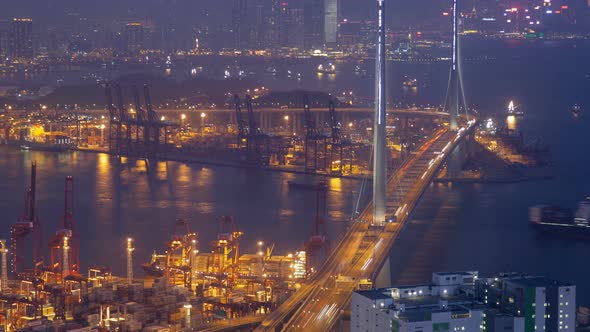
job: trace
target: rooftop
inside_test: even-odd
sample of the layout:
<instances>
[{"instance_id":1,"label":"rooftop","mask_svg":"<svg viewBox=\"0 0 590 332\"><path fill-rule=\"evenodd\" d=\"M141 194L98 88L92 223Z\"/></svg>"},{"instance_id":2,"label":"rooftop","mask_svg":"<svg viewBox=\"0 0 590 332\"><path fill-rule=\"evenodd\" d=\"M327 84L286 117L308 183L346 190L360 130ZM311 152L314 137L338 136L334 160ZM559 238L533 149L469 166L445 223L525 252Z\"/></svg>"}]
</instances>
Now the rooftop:
<instances>
[{"instance_id":1,"label":"rooftop","mask_svg":"<svg viewBox=\"0 0 590 332\"><path fill-rule=\"evenodd\" d=\"M368 298L372 300L389 299L393 298L392 297L388 295L385 294L385 292L390 292L386 289L385 288L378 290L379 289L363 290L357 291L357 293Z\"/></svg>"},{"instance_id":2,"label":"rooftop","mask_svg":"<svg viewBox=\"0 0 590 332\"><path fill-rule=\"evenodd\" d=\"M563 282L545 277L521 277L505 280L509 282L526 287L541 287L556 286L558 287L573 286L573 284Z\"/></svg>"}]
</instances>

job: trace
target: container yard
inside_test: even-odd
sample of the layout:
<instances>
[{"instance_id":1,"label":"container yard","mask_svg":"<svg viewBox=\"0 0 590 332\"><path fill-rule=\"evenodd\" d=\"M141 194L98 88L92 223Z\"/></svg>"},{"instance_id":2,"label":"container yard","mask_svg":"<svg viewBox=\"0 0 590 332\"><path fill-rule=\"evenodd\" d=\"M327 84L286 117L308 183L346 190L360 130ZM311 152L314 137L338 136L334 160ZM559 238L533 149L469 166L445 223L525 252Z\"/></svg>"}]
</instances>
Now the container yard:
<instances>
[{"instance_id":1,"label":"container yard","mask_svg":"<svg viewBox=\"0 0 590 332\"><path fill-rule=\"evenodd\" d=\"M134 262L143 258L134 257L134 240L130 237L120 246L126 260L127 276L114 276L109 267L89 264L86 272L80 269L80 237L75 226L75 179L69 175L64 181L63 214L57 228L43 225L36 213L36 163L31 166L30 184L26 190L23 212L11 226L11 238L0 240L2 258L0 288L0 326L6 331L178 331L217 321L270 312L284 301L306 281L312 270L310 256L317 255L316 248L305 245L306 250L280 255L274 254L274 244L256 243L257 252L243 254L240 250L240 239L243 234L236 226L232 217L224 216L219 219L219 232L216 239L210 243L199 243L199 234L191 230L189 220L173 220L174 230L142 265L143 275L134 275ZM43 244L43 231L52 233L47 244ZM325 190L317 190L318 198L325 194Z\"/></svg>"}]
</instances>

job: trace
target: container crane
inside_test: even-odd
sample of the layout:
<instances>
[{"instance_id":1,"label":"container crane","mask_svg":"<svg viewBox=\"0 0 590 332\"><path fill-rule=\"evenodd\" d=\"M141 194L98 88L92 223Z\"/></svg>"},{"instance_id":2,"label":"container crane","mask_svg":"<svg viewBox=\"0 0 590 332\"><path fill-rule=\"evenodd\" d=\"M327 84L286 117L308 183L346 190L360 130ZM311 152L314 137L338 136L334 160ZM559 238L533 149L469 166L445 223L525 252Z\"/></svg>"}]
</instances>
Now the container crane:
<instances>
[{"instance_id":1,"label":"container crane","mask_svg":"<svg viewBox=\"0 0 590 332\"><path fill-rule=\"evenodd\" d=\"M43 264L42 243L42 228L36 214L36 164L34 161L31 166L31 170L30 185L27 189L25 196L25 202L23 212L17 221L11 225L11 270L15 273L24 273L26 268L25 260L27 247L32 248L32 254L33 262L32 271L35 276L37 273L37 267ZM32 243L25 245L27 237L31 237Z\"/></svg>"},{"instance_id":2,"label":"container crane","mask_svg":"<svg viewBox=\"0 0 590 332\"><path fill-rule=\"evenodd\" d=\"M329 108L330 124L331 129L330 146L330 170L332 174L342 175L343 169L343 140L342 140L340 128L336 119L336 115L335 104L333 100L330 100L328 107ZM339 156L337 160L334 159L335 155Z\"/></svg>"},{"instance_id":3,"label":"container crane","mask_svg":"<svg viewBox=\"0 0 590 332\"><path fill-rule=\"evenodd\" d=\"M183 285L190 288L191 284L192 266L191 258L194 257L193 252L195 248L197 240L197 233L191 232L187 221L183 219L179 219L174 222L175 230L170 242L167 243L166 263L164 271L169 283L172 285Z\"/></svg>"},{"instance_id":4,"label":"container crane","mask_svg":"<svg viewBox=\"0 0 590 332\"><path fill-rule=\"evenodd\" d=\"M243 232L237 230L233 217L229 216L223 216L220 221L220 230L218 234L217 240L212 241L213 254L214 254L213 260L214 272L220 275L226 274L230 280L237 277L239 254L239 239L243 234Z\"/></svg>"},{"instance_id":5,"label":"container crane","mask_svg":"<svg viewBox=\"0 0 590 332\"><path fill-rule=\"evenodd\" d=\"M136 120L137 124L136 137L136 144L139 145L140 143L140 131L142 131L143 136L144 146L147 147L149 142L149 131L146 126L147 122L145 111L141 108L140 97L137 87L135 84L132 88L134 97L134 101L136 110Z\"/></svg>"},{"instance_id":6,"label":"container crane","mask_svg":"<svg viewBox=\"0 0 590 332\"><path fill-rule=\"evenodd\" d=\"M80 273L79 252L79 238L75 228L74 219L74 180L72 176L66 176L65 180L64 203L64 212L61 227L52 238L49 243L51 268L55 273L61 274L63 282L68 275L76 275Z\"/></svg>"},{"instance_id":7,"label":"container crane","mask_svg":"<svg viewBox=\"0 0 590 332\"><path fill-rule=\"evenodd\" d=\"M264 133L259 127L255 119L252 103L252 99L250 95L246 95L246 101L248 120L247 145L248 160L262 166L268 166L270 158L270 141L269 136Z\"/></svg>"},{"instance_id":8,"label":"container crane","mask_svg":"<svg viewBox=\"0 0 590 332\"><path fill-rule=\"evenodd\" d=\"M130 118L124 103L121 86L118 83L115 88L116 88L117 102L117 107L119 114L120 121L119 122L119 128L118 136L119 144L121 144L122 136L121 138L122 133L122 129L123 123L125 126L125 152L128 153L130 152L131 132Z\"/></svg>"},{"instance_id":9,"label":"container crane","mask_svg":"<svg viewBox=\"0 0 590 332\"><path fill-rule=\"evenodd\" d=\"M240 149L243 139L247 139L246 123L243 119L241 104L240 100L237 94L234 97L235 108L236 116L236 120L238 127L237 144L237 148Z\"/></svg>"},{"instance_id":10,"label":"container crane","mask_svg":"<svg viewBox=\"0 0 590 332\"><path fill-rule=\"evenodd\" d=\"M325 151L327 146L325 143L326 137L318 132L316 125L312 118L310 107L310 102L308 96L304 94L304 117L306 130L304 150L305 156L305 172L315 173L318 169L319 151L319 143L323 143L324 155L325 156L327 151Z\"/></svg>"},{"instance_id":11,"label":"container crane","mask_svg":"<svg viewBox=\"0 0 590 332\"><path fill-rule=\"evenodd\" d=\"M312 272L312 258L316 256L323 249L325 257L330 252L329 245L329 241L326 226L327 199L326 198L327 194L325 189L326 185L324 181L319 181L316 185L316 213L313 225L313 232L309 239L305 244L306 258L306 265L307 277L310 277Z\"/></svg>"},{"instance_id":12,"label":"container crane","mask_svg":"<svg viewBox=\"0 0 590 332\"><path fill-rule=\"evenodd\" d=\"M157 153L159 147L160 141L160 125L158 121L156 113L153 109L148 85L144 85L144 93L145 101L147 112L147 116L148 124L144 127L148 132L147 136L149 144L148 152L153 154Z\"/></svg>"},{"instance_id":13,"label":"container crane","mask_svg":"<svg viewBox=\"0 0 590 332\"><path fill-rule=\"evenodd\" d=\"M113 152L117 155L119 155L120 143L119 136L120 138L120 127L119 123L121 119L117 117L117 111L113 103L112 91L110 85L107 83L105 86L105 92L107 103L107 107L109 114L109 150L112 154ZM116 133L112 130L116 127ZM115 140L115 146L113 146L113 140Z\"/></svg>"}]
</instances>

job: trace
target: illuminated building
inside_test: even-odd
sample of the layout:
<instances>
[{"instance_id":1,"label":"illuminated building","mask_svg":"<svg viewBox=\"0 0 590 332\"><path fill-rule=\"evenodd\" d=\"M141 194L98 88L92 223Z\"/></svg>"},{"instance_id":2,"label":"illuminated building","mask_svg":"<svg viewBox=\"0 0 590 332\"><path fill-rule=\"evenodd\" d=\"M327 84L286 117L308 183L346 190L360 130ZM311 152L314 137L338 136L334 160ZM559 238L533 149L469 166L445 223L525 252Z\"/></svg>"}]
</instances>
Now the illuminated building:
<instances>
[{"instance_id":1,"label":"illuminated building","mask_svg":"<svg viewBox=\"0 0 590 332\"><path fill-rule=\"evenodd\" d=\"M433 273L432 284L404 286L366 290L353 291L351 305L351 331L461 331L481 331L484 324L485 312L489 307L459 292L463 286L472 285L477 276L477 272L460 272L458 273Z\"/></svg>"},{"instance_id":2,"label":"illuminated building","mask_svg":"<svg viewBox=\"0 0 590 332\"><path fill-rule=\"evenodd\" d=\"M475 295L477 299L493 308L517 317L524 317L524 331L575 331L576 319L576 286L544 277L526 276L515 274L509 274L492 278L478 279L475 283Z\"/></svg>"},{"instance_id":3,"label":"illuminated building","mask_svg":"<svg viewBox=\"0 0 590 332\"><path fill-rule=\"evenodd\" d=\"M322 0L304 0L303 10L304 20L304 50L311 50L322 49L324 46L324 4Z\"/></svg>"},{"instance_id":4,"label":"illuminated building","mask_svg":"<svg viewBox=\"0 0 590 332\"><path fill-rule=\"evenodd\" d=\"M339 5L338 0L325 0L324 9L324 31L325 41L326 45L335 45L338 41L338 23Z\"/></svg>"},{"instance_id":5,"label":"illuminated building","mask_svg":"<svg viewBox=\"0 0 590 332\"><path fill-rule=\"evenodd\" d=\"M11 23L9 31L8 42L8 56L11 58L29 59L33 58L34 53L33 50L33 44L32 19L28 18L14 18Z\"/></svg>"},{"instance_id":6,"label":"illuminated building","mask_svg":"<svg viewBox=\"0 0 590 332\"><path fill-rule=\"evenodd\" d=\"M514 332L537 331L575 331L576 307L576 286L547 278L514 274L506 274L491 278L479 278L476 271L432 273L432 283L407 286L398 286L353 292L351 304L351 331L469 331Z\"/></svg>"},{"instance_id":7,"label":"illuminated building","mask_svg":"<svg viewBox=\"0 0 590 332\"><path fill-rule=\"evenodd\" d=\"M144 27L142 23L132 22L134 23L129 23L125 26L123 35L123 39L125 50L130 53L137 53L144 48L145 39L144 34Z\"/></svg>"},{"instance_id":8,"label":"illuminated building","mask_svg":"<svg viewBox=\"0 0 590 332\"><path fill-rule=\"evenodd\" d=\"M234 47L239 50L252 49L261 49L276 46L279 36L280 5L277 0L233 0L232 7L232 30L234 37Z\"/></svg>"},{"instance_id":9,"label":"illuminated building","mask_svg":"<svg viewBox=\"0 0 590 332\"><path fill-rule=\"evenodd\" d=\"M280 47L295 48L303 49L304 31L304 18L303 7L297 1L282 1L280 4L280 10L278 15L279 45Z\"/></svg>"}]
</instances>

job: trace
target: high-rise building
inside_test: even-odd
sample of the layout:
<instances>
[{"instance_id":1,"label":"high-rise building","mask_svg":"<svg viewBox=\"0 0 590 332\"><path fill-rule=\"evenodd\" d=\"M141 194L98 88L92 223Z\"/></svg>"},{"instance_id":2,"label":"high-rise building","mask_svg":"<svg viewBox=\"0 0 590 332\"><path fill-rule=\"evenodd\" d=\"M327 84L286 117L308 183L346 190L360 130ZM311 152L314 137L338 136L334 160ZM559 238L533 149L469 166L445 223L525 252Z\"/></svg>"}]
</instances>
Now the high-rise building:
<instances>
[{"instance_id":1,"label":"high-rise building","mask_svg":"<svg viewBox=\"0 0 590 332\"><path fill-rule=\"evenodd\" d=\"M303 10L304 18L304 49L309 50L322 49L324 46L325 37L324 39L324 5L323 0L304 0Z\"/></svg>"},{"instance_id":2,"label":"high-rise building","mask_svg":"<svg viewBox=\"0 0 590 332\"><path fill-rule=\"evenodd\" d=\"M338 0L337 0L325 0L324 5L324 30L325 44L330 46L334 46L338 41L339 2Z\"/></svg>"},{"instance_id":3,"label":"high-rise building","mask_svg":"<svg viewBox=\"0 0 590 332\"><path fill-rule=\"evenodd\" d=\"M296 48L300 49L303 48L304 32L304 14L302 4L301 2L293 1L281 1L278 21L279 31L279 47Z\"/></svg>"},{"instance_id":4,"label":"high-rise building","mask_svg":"<svg viewBox=\"0 0 590 332\"><path fill-rule=\"evenodd\" d=\"M8 57L15 59L30 59L34 57L33 44L32 18L14 18L11 23L8 36Z\"/></svg>"},{"instance_id":5,"label":"high-rise building","mask_svg":"<svg viewBox=\"0 0 590 332\"><path fill-rule=\"evenodd\" d=\"M345 49L350 50L358 46L360 42L361 30L361 22L357 21L345 21L340 24L339 35L339 41L341 46Z\"/></svg>"},{"instance_id":6,"label":"high-rise building","mask_svg":"<svg viewBox=\"0 0 590 332\"><path fill-rule=\"evenodd\" d=\"M235 49L258 49L276 46L279 37L278 11L280 10L280 6L277 0L233 0L232 9L232 29L234 36Z\"/></svg>"},{"instance_id":7,"label":"high-rise building","mask_svg":"<svg viewBox=\"0 0 590 332\"><path fill-rule=\"evenodd\" d=\"M576 289L575 285L570 284L543 277L515 275L504 275L493 278L478 279L475 283L475 294L478 299L491 307L499 309L503 312L519 317L524 317L524 331L557 331L574 332L576 323Z\"/></svg>"},{"instance_id":8,"label":"high-rise building","mask_svg":"<svg viewBox=\"0 0 590 332\"><path fill-rule=\"evenodd\" d=\"M124 27L123 36L123 42L125 50L130 53L137 53L144 48L145 38L145 33L143 23L133 22L128 24Z\"/></svg>"}]
</instances>

